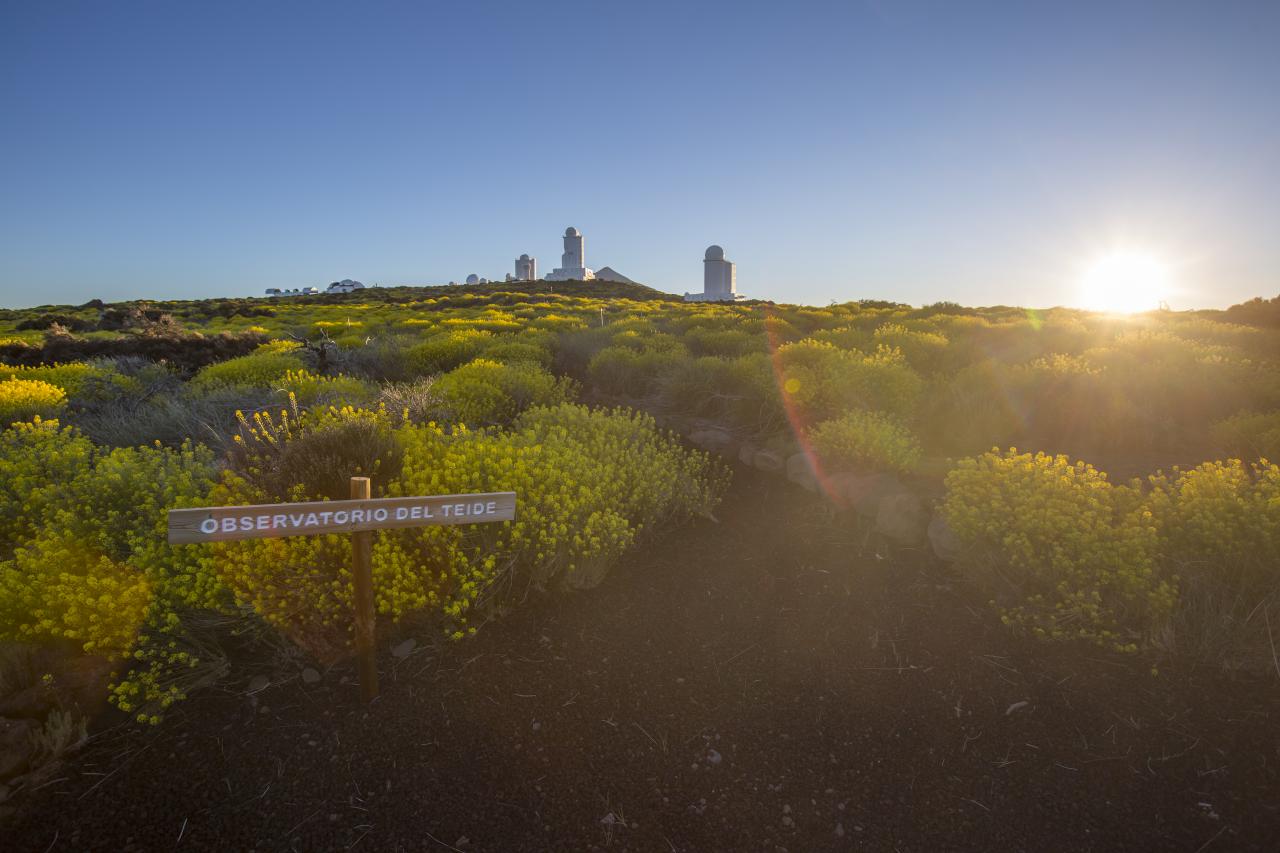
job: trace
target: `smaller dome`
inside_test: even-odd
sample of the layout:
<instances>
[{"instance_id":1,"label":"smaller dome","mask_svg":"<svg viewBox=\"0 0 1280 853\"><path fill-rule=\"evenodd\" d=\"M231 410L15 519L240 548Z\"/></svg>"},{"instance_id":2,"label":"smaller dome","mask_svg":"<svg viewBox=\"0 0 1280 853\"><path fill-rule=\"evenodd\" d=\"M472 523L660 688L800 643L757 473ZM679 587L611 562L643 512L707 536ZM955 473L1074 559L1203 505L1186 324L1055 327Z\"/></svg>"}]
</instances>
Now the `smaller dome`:
<instances>
[{"instance_id":1,"label":"smaller dome","mask_svg":"<svg viewBox=\"0 0 1280 853\"><path fill-rule=\"evenodd\" d=\"M465 280L466 284L476 284L481 282L477 274L469 274Z\"/></svg>"},{"instance_id":2,"label":"smaller dome","mask_svg":"<svg viewBox=\"0 0 1280 853\"><path fill-rule=\"evenodd\" d=\"M705 251L705 260L716 260L714 261L724 260L724 249L718 245L712 245Z\"/></svg>"},{"instance_id":3,"label":"smaller dome","mask_svg":"<svg viewBox=\"0 0 1280 853\"><path fill-rule=\"evenodd\" d=\"M521 254L518 260L522 261L526 261L530 260L530 256L527 254Z\"/></svg>"},{"instance_id":4,"label":"smaller dome","mask_svg":"<svg viewBox=\"0 0 1280 853\"><path fill-rule=\"evenodd\" d=\"M580 232L573 226L566 228L564 236L567 237L576 237L581 236Z\"/></svg>"}]
</instances>

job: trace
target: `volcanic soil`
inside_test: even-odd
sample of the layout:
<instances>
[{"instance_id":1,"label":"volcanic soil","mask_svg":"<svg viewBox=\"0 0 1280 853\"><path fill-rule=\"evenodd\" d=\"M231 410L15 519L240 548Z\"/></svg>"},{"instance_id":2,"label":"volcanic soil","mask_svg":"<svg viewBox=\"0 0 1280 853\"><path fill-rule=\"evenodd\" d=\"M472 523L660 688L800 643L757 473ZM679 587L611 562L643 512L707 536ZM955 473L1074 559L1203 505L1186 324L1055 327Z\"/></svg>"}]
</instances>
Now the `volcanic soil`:
<instances>
[{"instance_id":1,"label":"volcanic soil","mask_svg":"<svg viewBox=\"0 0 1280 853\"><path fill-rule=\"evenodd\" d=\"M436 644L425 627L380 638L381 697L362 706L350 664L301 678L304 661L262 653L237 661L229 679L178 706L154 730L105 718L92 741L37 790L21 792L0 832L5 850L730 851L1142 850L1280 850L1280 677L1173 667L1076 648L1032 644L1012 638L975 593L924 550L894 549L792 486L741 471L716 521L702 520L637 548L595 591L531 597L467 642Z\"/></svg>"}]
</instances>

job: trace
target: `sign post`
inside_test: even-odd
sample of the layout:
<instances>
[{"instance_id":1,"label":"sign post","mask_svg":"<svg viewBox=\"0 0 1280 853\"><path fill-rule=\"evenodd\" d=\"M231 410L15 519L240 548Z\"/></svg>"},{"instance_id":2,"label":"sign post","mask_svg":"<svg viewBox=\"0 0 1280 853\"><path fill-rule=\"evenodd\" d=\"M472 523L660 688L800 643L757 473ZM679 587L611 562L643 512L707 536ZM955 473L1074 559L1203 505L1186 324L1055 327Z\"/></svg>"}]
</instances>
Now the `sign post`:
<instances>
[{"instance_id":1,"label":"sign post","mask_svg":"<svg viewBox=\"0 0 1280 853\"><path fill-rule=\"evenodd\" d=\"M168 519L168 540L172 545L331 533L350 533L352 542L353 622L362 698L367 703L378 696L378 678L375 656L375 613L372 574L372 534L374 530L507 521L515 519L515 492L371 499L371 483L368 477L351 477L350 500L264 505L211 507L169 510Z\"/></svg>"},{"instance_id":2,"label":"sign post","mask_svg":"<svg viewBox=\"0 0 1280 853\"><path fill-rule=\"evenodd\" d=\"M359 675L362 700L367 703L376 698L379 692L375 652L375 613L372 577L372 531L361 531L351 534L352 550L352 572L354 623L354 640L359 667ZM352 477L350 481L350 496L352 500L369 500L371 496L371 480L366 477Z\"/></svg>"}]
</instances>

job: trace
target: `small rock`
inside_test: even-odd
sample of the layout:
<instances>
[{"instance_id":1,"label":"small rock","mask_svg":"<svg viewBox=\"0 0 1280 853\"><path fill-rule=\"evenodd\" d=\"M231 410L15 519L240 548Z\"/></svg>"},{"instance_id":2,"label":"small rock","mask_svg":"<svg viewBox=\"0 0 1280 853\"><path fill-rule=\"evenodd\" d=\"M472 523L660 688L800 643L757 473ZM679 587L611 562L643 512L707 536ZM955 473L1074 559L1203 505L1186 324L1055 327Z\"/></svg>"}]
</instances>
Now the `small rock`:
<instances>
[{"instance_id":1,"label":"small rock","mask_svg":"<svg viewBox=\"0 0 1280 853\"><path fill-rule=\"evenodd\" d=\"M263 675L257 675L252 678L248 686L248 693L255 694L264 690L271 684L270 679Z\"/></svg>"},{"instance_id":2,"label":"small rock","mask_svg":"<svg viewBox=\"0 0 1280 853\"><path fill-rule=\"evenodd\" d=\"M927 528L927 536L934 552L937 557L945 562L953 562L958 559L963 552L963 546L959 538L943 516L939 513L933 516Z\"/></svg>"},{"instance_id":3,"label":"small rock","mask_svg":"<svg viewBox=\"0 0 1280 853\"><path fill-rule=\"evenodd\" d=\"M770 450L761 450L756 452L753 461L754 466L758 469L766 473L776 473L781 472L785 469L786 463L783 457L779 454Z\"/></svg>"},{"instance_id":4,"label":"small rock","mask_svg":"<svg viewBox=\"0 0 1280 853\"><path fill-rule=\"evenodd\" d=\"M794 827L794 822L793 818L788 815L784 815L781 820L782 824L787 827Z\"/></svg>"},{"instance_id":5,"label":"small rock","mask_svg":"<svg viewBox=\"0 0 1280 853\"><path fill-rule=\"evenodd\" d=\"M928 525L926 512L922 500L907 490L885 495L880 499L875 516L877 531L898 542L909 545L918 544L924 539Z\"/></svg>"},{"instance_id":6,"label":"small rock","mask_svg":"<svg viewBox=\"0 0 1280 853\"><path fill-rule=\"evenodd\" d=\"M541 730L542 725L540 721L535 720L532 724L532 731L537 732Z\"/></svg>"},{"instance_id":7,"label":"small rock","mask_svg":"<svg viewBox=\"0 0 1280 853\"><path fill-rule=\"evenodd\" d=\"M707 756L707 762L712 765L719 765L722 761L722 756L716 749L708 749Z\"/></svg>"},{"instance_id":8,"label":"small rock","mask_svg":"<svg viewBox=\"0 0 1280 853\"><path fill-rule=\"evenodd\" d=\"M790 804L784 804L783 809L783 814L790 814L792 810Z\"/></svg>"},{"instance_id":9,"label":"small rock","mask_svg":"<svg viewBox=\"0 0 1280 853\"><path fill-rule=\"evenodd\" d=\"M308 667L302 670L301 674L301 678L304 683L311 684L318 683L321 679L321 675L316 669Z\"/></svg>"},{"instance_id":10,"label":"small rock","mask_svg":"<svg viewBox=\"0 0 1280 853\"><path fill-rule=\"evenodd\" d=\"M875 519L878 515L881 501L884 497L903 491L903 487L897 477L891 474L881 473L864 476L855 476L844 479L848 504L864 517Z\"/></svg>"},{"instance_id":11,"label":"small rock","mask_svg":"<svg viewBox=\"0 0 1280 853\"><path fill-rule=\"evenodd\" d=\"M458 838L455 842L454 846L460 849L466 848L470 843L470 838L464 835Z\"/></svg>"},{"instance_id":12,"label":"small rock","mask_svg":"<svg viewBox=\"0 0 1280 853\"><path fill-rule=\"evenodd\" d=\"M786 462L786 473L788 480L801 486L811 491L817 491L817 481L812 463L808 455L802 452L791 455Z\"/></svg>"},{"instance_id":13,"label":"small rock","mask_svg":"<svg viewBox=\"0 0 1280 853\"><path fill-rule=\"evenodd\" d=\"M835 835L838 837L844 837L845 831L842 823L837 823L835 830Z\"/></svg>"},{"instance_id":14,"label":"small rock","mask_svg":"<svg viewBox=\"0 0 1280 853\"><path fill-rule=\"evenodd\" d=\"M726 430L720 427L709 427L693 431L689 437L691 443L705 450L724 455L731 455L734 450L734 441L732 435Z\"/></svg>"},{"instance_id":15,"label":"small rock","mask_svg":"<svg viewBox=\"0 0 1280 853\"><path fill-rule=\"evenodd\" d=\"M408 638L392 648L392 653L396 658L401 659L407 658L416 646L416 639L412 638Z\"/></svg>"}]
</instances>

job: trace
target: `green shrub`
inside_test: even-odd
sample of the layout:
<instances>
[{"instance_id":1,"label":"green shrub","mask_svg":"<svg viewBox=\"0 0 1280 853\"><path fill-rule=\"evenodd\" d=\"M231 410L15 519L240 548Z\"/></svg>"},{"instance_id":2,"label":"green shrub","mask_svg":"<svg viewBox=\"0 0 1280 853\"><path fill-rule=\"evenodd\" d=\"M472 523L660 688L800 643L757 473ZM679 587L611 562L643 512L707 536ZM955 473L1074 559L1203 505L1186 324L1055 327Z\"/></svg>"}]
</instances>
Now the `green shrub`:
<instances>
[{"instance_id":1,"label":"green shrub","mask_svg":"<svg viewBox=\"0 0 1280 853\"><path fill-rule=\"evenodd\" d=\"M1210 428L1213 441L1230 456L1245 459L1280 459L1280 410L1266 413L1243 412L1217 422Z\"/></svg>"},{"instance_id":2,"label":"green shrub","mask_svg":"<svg viewBox=\"0 0 1280 853\"><path fill-rule=\"evenodd\" d=\"M770 434L787 425L781 397L769 355L757 354L732 359L708 356L695 359L681 359L661 377L661 400L672 410L708 418L736 427L749 434Z\"/></svg>"},{"instance_id":3,"label":"green shrub","mask_svg":"<svg viewBox=\"0 0 1280 853\"><path fill-rule=\"evenodd\" d=\"M1160 526L1162 559L1182 580L1176 635L1179 648L1197 658L1227 665L1265 668L1272 665L1273 630L1280 627L1280 485L1280 467L1264 460L1247 465L1239 460L1205 463L1193 469L1152 476L1151 504Z\"/></svg>"},{"instance_id":4,"label":"green shrub","mask_svg":"<svg viewBox=\"0 0 1280 853\"><path fill-rule=\"evenodd\" d=\"M511 340L508 335L507 339L499 339L494 343L484 348L481 355L484 359L504 363L510 363L519 361L532 363L544 368L550 368L552 361L552 354L547 348L533 343L516 340Z\"/></svg>"},{"instance_id":5,"label":"green shrub","mask_svg":"<svg viewBox=\"0 0 1280 853\"><path fill-rule=\"evenodd\" d=\"M239 430L229 455L231 468L255 491L275 502L315 500L343 500L349 498L349 481L352 476L370 476L378 493L399 474L401 455L394 433L396 418L384 408L373 410L331 407L300 412L296 406L280 410L278 418L266 410L249 417L239 413Z\"/></svg>"},{"instance_id":6,"label":"green shrub","mask_svg":"<svg viewBox=\"0 0 1280 853\"><path fill-rule=\"evenodd\" d=\"M200 394L212 392L220 389L270 386L280 381L291 372L304 372L304 365L295 348L287 351L263 351L213 364L201 369L191 380L190 387L193 392Z\"/></svg>"},{"instance_id":7,"label":"green shrub","mask_svg":"<svg viewBox=\"0 0 1280 853\"><path fill-rule=\"evenodd\" d=\"M737 357L764 352L767 348L767 340L761 331L753 333L743 329L731 328L718 329L701 327L694 327L685 332L682 341L693 353L703 356Z\"/></svg>"},{"instance_id":8,"label":"green shrub","mask_svg":"<svg viewBox=\"0 0 1280 853\"><path fill-rule=\"evenodd\" d=\"M492 332L474 329L459 329L436 335L409 349L406 355L412 375L426 375L449 371L476 358L493 339Z\"/></svg>"},{"instance_id":9,"label":"green shrub","mask_svg":"<svg viewBox=\"0 0 1280 853\"><path fill-rule=\"evenodd\" d=\"M41 380L9 379L0 381L0 427L19 421L26 421L38 416L44 418L55 417L66 403L66 394L61 388Z\"/></svg>"},{"instance_id":10,"label":"green shrub","mask_svg":"<svg viewBox=\"0 0 1280 853\"><path fill-rule=\"evenodd\" d=\"M664 375L673 369L688 357L679 349L652 350L640 349L625 345L613 345L602 349L591 357L587 370L590 382L596 388L606 393L634 398L647 397L656 391Z\"/></svg>"},{"instance_id":11,"label":"green shrub","mask_svg":"<svg viewBox=\"0 0 1280 853\"><path fill-rule=\"evenodd\" d=\"M831 344L808 339L780 347L776 354L784 392L808 423L832 419L851 409L857 408L883 411L906 419L913 414L923 387L922 379L906 364L900 351L881 346L872 354L840 349Z\"/></svg>"},{"instance_id":12,"label":"green shrub","mask_svg":"<svg viewBox=\"0 0 1280 853\"><path fill-rule=\"evenodd\" d=\"M1156 522L1137 487L1111 485L1105 474L1084 463L1071 464L1066 457L992 451L976 459L964 459L947 477L943 513L967 548L961 567L991 598L1006 624L1050 641L1080 639L1127 652L1151 644L1166 631L1177 600L1177 577L1163 577L1157 566L1159 543Z\"/></svg>"},{"instance_id":13,"label":"green shrub","mask_svg":"<svg viewBox=\"0 0 1280 853\"><path fill-rule=\"evenodd\" d=\"M510 423L521 411L532 406L551 405L570 401L576 397L576 383L568 379L558 379L548 371L534 363L521 361L504 364L484 359L478 359L437 378L432 390L439 396L443 419L473 426L490 426Z\"/></svg>"},{"instance_id":14,"label":"green shrub","mask_svg":"<svg viewBox=\"0 0 1280 853\"><path fill-rule=\"evenodd\" d=\"M910 472L918 465L921 454L919 444L910 431L891 418L880 413L854 410L836 419L820 423L808 435L823 462L829 469L871 469Z\"/></svg>"}]
</instances>

